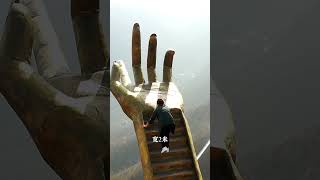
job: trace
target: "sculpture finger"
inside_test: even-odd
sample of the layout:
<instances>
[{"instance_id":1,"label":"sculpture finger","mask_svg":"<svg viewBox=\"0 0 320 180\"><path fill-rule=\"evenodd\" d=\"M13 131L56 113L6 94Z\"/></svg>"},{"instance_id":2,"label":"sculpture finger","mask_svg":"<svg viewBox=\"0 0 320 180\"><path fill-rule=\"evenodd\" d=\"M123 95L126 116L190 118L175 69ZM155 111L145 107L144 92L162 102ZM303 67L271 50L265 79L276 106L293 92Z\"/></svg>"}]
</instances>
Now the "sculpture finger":
<instances>
[{"instance_id":1,"label":"sculpture finger","mask_svg":"<svg viewBox=\"0 0 320 180\"><path fill-rule=\"evenodd\" d=\"M113 64L111 74L111 86L110 84L111 91L116 98L119 102L121 104L130 93L130 92L127 87L130 83L130 79L128 79L128 74L125 68L123 63L120 61L115 61Z\"/></svg>"},{"instance_id":2,"label":"sculpture finger","mask_svg":"<svg viewBox=\"0 0 320 180\"><path fill-rule=\"evenodd\" d=\"M126 87L130 85L131 85L131 81L127 70L123 61L121 60L117 61L116 60L113 64L111 79L111 81L118 81L120 82Z\"/></svg>"},{"instance_id":3,"label":"sculpture finger","mask_svg":"<svg viewBox=\"0 0 320 180\"><path fill-rule=\"evenodd\" d=\"M81 68L82 75L89 75L93 73L104 69L105 68L109 69L109 56L107 51L105 39L102 27L100 22L99 13L100 7L99 0L71 0L71 14L73 23L74 33L77 45L78 54Z\"/></svg>"},{"instance_id":4,"label":"sculpture finger","mask_svg":"<svg viewBox=\"0 0 320 180\"><path fill-rule=\"evenodd\" d=\"M156 34L152 34L150 37L148 51L147 63L148 79L149 83L156 82L156 74L155 70L156 66L156 60L157 42L157 38Z\"/></svg>"},{"instance_id":5,"label":"sculpture finger","mask_svg":"<svg viewBox=\"0 0 320 180\"><path fill-rule=\"evenodd\" d=\"M171 82L172 78L172 69L173 57L175 53L173 50L168 50L165 55L163 70L163 82Z\"/></svg>"},{"instance_id":6,"label":"sculpture finger","mask_svg":"<svg viewBox=\"0 0 320 180\"><path fill-rule=\"evenodd\" d=\"M0 53L2 64L13 59L30 63L32 51L33 37L33 30L30 13L26 7L20 4L13 3L10 8L8 17L7 17L4 31L1 40Z\"/></svg>"},{"instance_id":7,"label":"sculpture finger","mask_svg":"<svg viewBox=\"0 0 320 180\"><path fill-rule=\"evenodd\" d=\"M65 57L63 53L56 33L49 19L45 6L41 0L20 0L19 3L27 7L31 13L34 29L34 44L33 49L37 66L39 72L45 79L49 79L63 74L70 73L70 69L68 65Z\"/></svg>"},{"instance_id":8,"label":"sculpture finger","mask_svg":"<svg viewBox=\"0 0 320 180\"><path fill-rule=\"evenodd\" d=\"M140 32L140 28L138 23L135 23L133 28L132 39L132 64L135 83L137 85L144 83L144 80L141 68L141 41Z\"/></svg>"}]
</instances>

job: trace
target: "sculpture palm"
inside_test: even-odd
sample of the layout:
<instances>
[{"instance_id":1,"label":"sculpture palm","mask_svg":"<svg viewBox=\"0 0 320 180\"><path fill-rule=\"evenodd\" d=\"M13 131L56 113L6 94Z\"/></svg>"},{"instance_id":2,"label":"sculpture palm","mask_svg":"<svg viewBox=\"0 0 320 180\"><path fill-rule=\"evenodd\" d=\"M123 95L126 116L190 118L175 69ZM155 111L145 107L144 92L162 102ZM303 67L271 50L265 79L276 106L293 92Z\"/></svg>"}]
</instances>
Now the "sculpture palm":
<instances>
[{"instance_id":1,"label":"sculpture palm","mask_svg":"<svg viewBox=\"0 0 320 180\"><path fill-rule=\"evenodd\" d=\"M81 68L81 76L71 72L66 62L63 54L59 46L58 39L50 23L41 0L15 0L11 5L1 42L0 57L0 91L24 123L42 156L62 179L75 180L109 179L109 88L109 74L108 59L99 22L99 1L71 0L71 11ZM39 74L35 72L30 64L32 49L34 53Z\"/></svg>"}]
</instances>

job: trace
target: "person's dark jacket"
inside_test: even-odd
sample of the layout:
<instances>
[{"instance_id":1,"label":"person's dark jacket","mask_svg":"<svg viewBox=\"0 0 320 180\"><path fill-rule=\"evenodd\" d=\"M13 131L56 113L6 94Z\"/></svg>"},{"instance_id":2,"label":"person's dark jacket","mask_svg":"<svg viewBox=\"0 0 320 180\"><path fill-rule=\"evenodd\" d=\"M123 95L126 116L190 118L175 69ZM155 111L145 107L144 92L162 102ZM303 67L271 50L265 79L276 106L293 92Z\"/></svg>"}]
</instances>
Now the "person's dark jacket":
<instances>
[{"instance_id":1,"label":"person's dark jacket","mask_svg":"<svg viewBox=\"0 0 320 180\"><path fill-rule=\"evenodd\" d=\"M166 126L171 126L171 129L173 125L174 126L174 119L170 112L169 108L168 107L164 105L165 106L157 106L157 107L154 111L149 122L152 124L155 119L157 118L159 122L159 127L160 129ZM174 128L173 129L173 134L174 132Z\"/></svg>"}]
</instances>

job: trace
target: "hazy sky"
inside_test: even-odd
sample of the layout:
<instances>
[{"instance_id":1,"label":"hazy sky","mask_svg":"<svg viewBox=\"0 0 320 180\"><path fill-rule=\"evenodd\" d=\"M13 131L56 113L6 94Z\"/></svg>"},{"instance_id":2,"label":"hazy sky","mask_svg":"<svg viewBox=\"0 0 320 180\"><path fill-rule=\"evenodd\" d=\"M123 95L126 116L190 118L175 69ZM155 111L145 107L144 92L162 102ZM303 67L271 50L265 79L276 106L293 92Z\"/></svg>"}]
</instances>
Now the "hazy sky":
<instances>
[{"instance_id":1,"label":"hazy sky","mask_svg":"<svg viewBox=\"0 0 320 180\"><path fill-rule=\"evenodd\" d=\"M158 38L157 64L159 76L162 75L162 67L165 51L170 48L176 51L174 62L174 76L177 78L184 75L187 81L195 76L207 76L204 78L209 78L210 50L209 52L210 44L210 22L209 0L202 0L198 1L190 0L177 0L173 1L165 0L160 1L152 0L111 0L111 60L123 59L129 68L131 65L131 43L132 27L134 23L139 22L141 31L142 57L143 68L146 68L146 62L148 41L149 37L152 33L156 33ZM207 74L199 74L199 72L206 70Z\"/></svg>"}]
</instances>

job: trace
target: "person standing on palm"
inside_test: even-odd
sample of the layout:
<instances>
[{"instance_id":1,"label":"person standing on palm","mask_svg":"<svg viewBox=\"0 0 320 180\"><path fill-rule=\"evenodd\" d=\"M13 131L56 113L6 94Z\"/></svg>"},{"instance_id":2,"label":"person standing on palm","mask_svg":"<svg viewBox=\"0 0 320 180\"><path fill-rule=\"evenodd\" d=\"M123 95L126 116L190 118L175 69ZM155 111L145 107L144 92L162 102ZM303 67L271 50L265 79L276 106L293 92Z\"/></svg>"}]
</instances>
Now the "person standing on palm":
<instances>
[{"instance_id":1,"label":"person standing on palm","mask_svg":"<svg viewBox=\"0 0 320 180\"><path fill-rule=\"evenodd\" d=\"M154 110L152 115L150 119L144 125L144 127L148 127L149 122L150 123L152 124L155 119L157 118L159 122L160 138L161 140L162 138L161 144L162 142L162 148L161 153L168 152L169 152L169 146L170 136L170 132L174 133L175 124L174 123L174 119L170 112L169 108L166 106L165 105L163 100L162 99L158 99L157 102L157 108Z\"/></svg>"}]
</instances>

